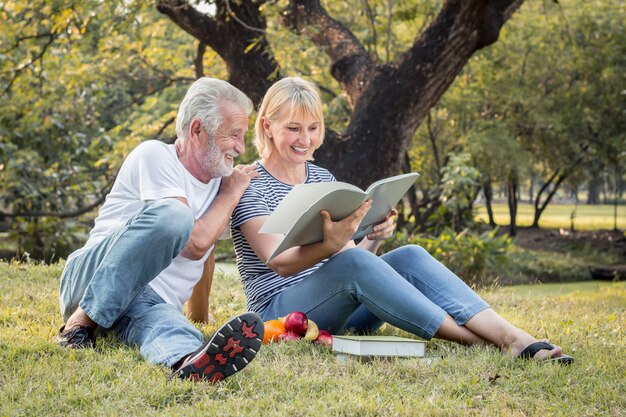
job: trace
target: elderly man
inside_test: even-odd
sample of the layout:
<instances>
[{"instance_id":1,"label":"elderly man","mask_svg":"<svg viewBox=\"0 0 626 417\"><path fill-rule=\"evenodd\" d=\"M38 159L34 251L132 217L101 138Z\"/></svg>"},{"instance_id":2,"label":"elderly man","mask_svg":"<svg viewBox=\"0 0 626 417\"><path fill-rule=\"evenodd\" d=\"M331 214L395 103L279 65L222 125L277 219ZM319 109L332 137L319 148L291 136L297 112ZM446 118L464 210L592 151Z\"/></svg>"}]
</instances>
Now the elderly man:
<instances>
[{"instance_id":1,"label":"elderly man","mask_svg":"<svg viewBox=\"0 0 626 417\"><path fill-rule=\"evenodd\" d=\"M183 303L194 300L193 292L207 293L207 283L201 279L206 260L250 180L258 175L252 166L233 166L233 159L244 151L244 138L252 105L245 95L227 82L203 77L190 87L179 108L176 126L178 138L173 146L156 141L146 141L131 152L123 164L112 189L100 211L86 245L69 256L60 282L60 304L65 323L57 337L60 346L72 348L94 348L96 328L112 333L126 344L138 345L142 356L151 363L164 365L173 368L172 376L216 382L240 370L255 357L263 337L263 322L255 313L245 313L230 320L207 341L182 313Z\"/></svg>"}]
</instances>

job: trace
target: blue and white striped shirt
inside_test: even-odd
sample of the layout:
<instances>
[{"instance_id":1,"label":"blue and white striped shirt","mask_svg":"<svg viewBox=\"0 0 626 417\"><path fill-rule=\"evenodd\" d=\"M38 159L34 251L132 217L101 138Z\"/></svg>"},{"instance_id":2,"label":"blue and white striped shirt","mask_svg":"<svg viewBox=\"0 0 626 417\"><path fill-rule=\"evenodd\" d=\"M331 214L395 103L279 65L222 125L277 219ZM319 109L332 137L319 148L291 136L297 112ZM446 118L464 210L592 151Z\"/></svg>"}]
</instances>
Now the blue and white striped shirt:
<instances>
[{"instance_id":1,"label":"blue and white striped shirt","mask_svg":"<svg viewBox=\"0 0 626 417\"><path fill-rule=\"evenodd\" d=\"M323 262L290 277L282 277L270 269L258 258L241 232L240 226L255 217L270 215L293 187L276 179L257 162L256 171L262 175L253 179L241 198L233 213L231 220L231 229L237 260L237 266L242 280L247 301L248 310L261 314L270 303L274 297L286 288L294 285L321 266ZM307 177L305 183L314 183L335 181L334 176L328 171L311 163L307 162Z\"/></svg>"}]
</instances>

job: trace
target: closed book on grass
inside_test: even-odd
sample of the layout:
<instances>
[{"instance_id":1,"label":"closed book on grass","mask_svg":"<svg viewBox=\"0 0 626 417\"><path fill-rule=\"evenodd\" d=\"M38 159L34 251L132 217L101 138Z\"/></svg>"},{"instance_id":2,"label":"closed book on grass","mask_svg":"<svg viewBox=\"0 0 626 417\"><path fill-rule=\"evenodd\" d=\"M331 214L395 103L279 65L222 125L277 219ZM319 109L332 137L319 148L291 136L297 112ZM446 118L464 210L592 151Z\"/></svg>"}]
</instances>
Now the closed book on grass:
<instances>
[{"instance_id":1,"label":"closed book on grass","mask_svg":"<svg viewBox=\"0 0 626 417\"><path fill-rule=\"evenodd\" d=\"M424 357L426 342L422 341L395 336L334 336L332 348L336 353L368 357L376 356L393 357Z\"/></svg>"}]
</instances>

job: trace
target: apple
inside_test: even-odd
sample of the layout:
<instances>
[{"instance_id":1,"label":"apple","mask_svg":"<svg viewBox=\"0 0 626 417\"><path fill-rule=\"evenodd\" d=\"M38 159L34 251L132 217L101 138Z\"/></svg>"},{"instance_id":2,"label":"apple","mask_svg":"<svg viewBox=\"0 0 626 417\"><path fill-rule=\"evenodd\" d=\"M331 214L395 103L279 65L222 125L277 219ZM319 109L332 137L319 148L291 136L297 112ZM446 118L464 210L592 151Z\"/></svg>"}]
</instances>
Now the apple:
<instances>
[{"instance_id":1,"label":"apple","mask_svg":"<svg viewBox=\"0 0 626 417\"><path fill-rule=\"evenodd\" d=\"M332 334L325 330L319 330L319 334L317 338L315 341L316 343L328 346L332 346L333 341L333 337Z\"/></svg>"},{"instance_id":2,"label":"apple","mask_svg":"<svg viewBox=\"0 0 626 417\"><path fill-rule=\"evenodd\" d=\"M303 338L299 335L291 331L286 331L288 332L283 333L278 336L278 339L285 342L294 341L302 339Z\"/></svg>"},{"instance_id":3,"label":"apple","mask_svg":"<svg viewBox=\"0 0 626 417\"><path fill-rule=\"evenodd\" d=\"M313 320L309 319L308 320L308 324L306 332L303 338L303 339L308 341L312 341L316 340L319 334L319 330L317 325Z\"/></svg>"},{"instance_id":4,"label":"apple","mask_svg":"<svg viewBox=\"0 0 626 417\"><path fill-rule=\"evenodd\" d=\"M290 331L302 336L306 334L308 326L308 319L305 313L301 312L290 312L285 318L285 328Z\"/></svg>"}]
</instances>

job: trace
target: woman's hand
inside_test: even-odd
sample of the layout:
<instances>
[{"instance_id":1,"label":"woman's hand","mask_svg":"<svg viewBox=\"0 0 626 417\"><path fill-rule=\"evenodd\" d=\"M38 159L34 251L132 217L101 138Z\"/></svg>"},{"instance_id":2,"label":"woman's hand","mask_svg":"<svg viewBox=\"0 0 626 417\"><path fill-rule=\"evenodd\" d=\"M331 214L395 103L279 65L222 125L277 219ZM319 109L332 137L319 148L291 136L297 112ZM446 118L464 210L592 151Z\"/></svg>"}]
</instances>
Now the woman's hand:
<instances>
[{"instance_id":1,"label":"woman's hand","mask_svg":"<svg viewBox=\"0 0 626 417\"><path fill-rule=\"evenodd\" d=\"M394 209L389 212L384 221L375 226L372 233L368 234L359 244L358 247L369 251L375 254L384 240L390 238L393 234L396 226L395 221L395 217L399 213Z\"/></svg>"},{"instance_id":2,"label":"woman's hand","mask_svg":"<svg viewBox=\"0 0 626 417\"><path fill-rule=\"evenodd\" d=\"M398 213L394 208L388 214L383 222L380 223L373 228L373 232L367 235L367 239L372 241L381 240L385 240L393 236L396 227L395 218Z\"/></svg>"},{"instance_id":3,"label":"woman's hand","mask_svg":"<svg viewBox=\"0 0 626 417\"><path fill-rule=\"evenodd\" d=\"M345 247L348 242L352 240L352 237L357 230L361 222L371 207L372 203L371 200L367 200L351 214L342 220L333 222L328 211L324 210L320 211L324 222L323 226L324 236L323 244L331 254L335 254Z\"/></svg>"}]
</instances>

